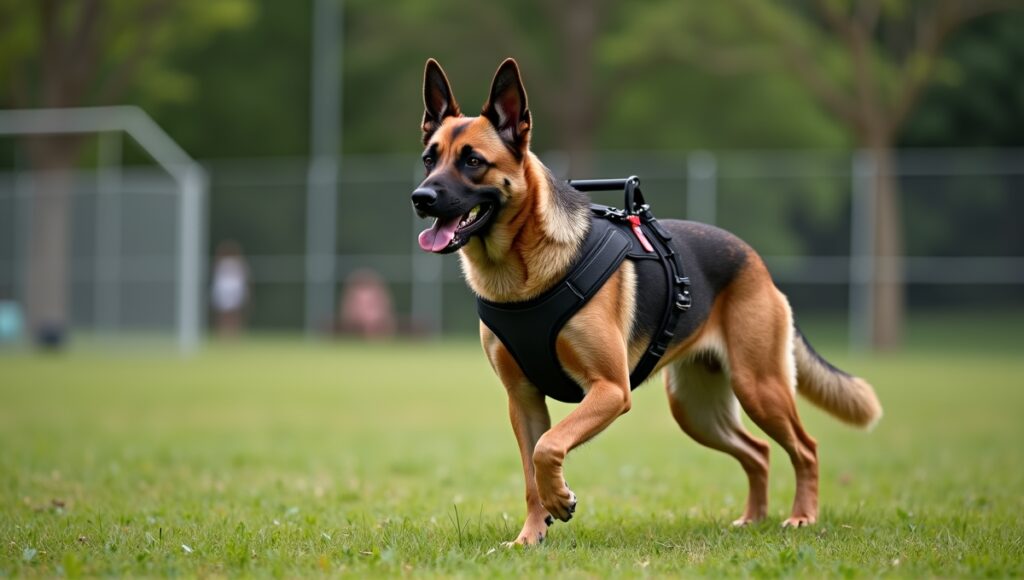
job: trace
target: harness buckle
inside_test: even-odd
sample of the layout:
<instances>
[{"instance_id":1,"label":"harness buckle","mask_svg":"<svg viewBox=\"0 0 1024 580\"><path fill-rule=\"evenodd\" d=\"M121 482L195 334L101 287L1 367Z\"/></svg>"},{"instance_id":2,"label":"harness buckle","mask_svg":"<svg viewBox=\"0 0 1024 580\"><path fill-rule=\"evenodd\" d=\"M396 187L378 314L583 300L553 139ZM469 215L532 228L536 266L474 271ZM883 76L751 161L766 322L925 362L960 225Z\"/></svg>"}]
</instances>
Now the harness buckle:
<instances>
[{"instance_id":1,"label":"harness buckle","mask_svg":"<svg viewBox=\"0 0 1024 580\"><path fill-rule=\"evenodd\" d=\"M606 207L603 211L603 217L608 218L612 218L620 220L623 220L627 218L627 211L612 207Z\"/></svg>"},{"instance_id":2,"label":"harness buckle","mask_svg":"<svg viewBox=\"0 0 1024 580\"><path fill-rule=\"evenodd\" d=\"M684 290L677 294L675 298L675 307L682 311L686 311L691 307L692 301L689 291L684 289Z\"/></svg>"}]
</instances>

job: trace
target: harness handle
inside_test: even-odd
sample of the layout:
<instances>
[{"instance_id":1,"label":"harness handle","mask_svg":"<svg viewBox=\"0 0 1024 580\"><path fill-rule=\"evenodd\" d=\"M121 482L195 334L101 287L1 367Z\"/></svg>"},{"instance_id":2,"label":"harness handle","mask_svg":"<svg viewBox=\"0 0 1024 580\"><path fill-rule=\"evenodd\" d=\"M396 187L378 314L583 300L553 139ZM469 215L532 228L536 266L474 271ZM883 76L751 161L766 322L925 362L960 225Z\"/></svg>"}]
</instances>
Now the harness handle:
<instances>
[{"instance_id":1,"label":"harness handle","mask_svg":"<svg viewBox=\"0 0 1024 580\"><path fill-rule=\"evenodd\" d=\"M569 185L581 192L623 190L625 197L625 208L628 214L636 214L644 210L647 205L640 188L640 178L634 175L627 178L619 179L592 179L568 180Z\"/></svg>"}]
</instances>

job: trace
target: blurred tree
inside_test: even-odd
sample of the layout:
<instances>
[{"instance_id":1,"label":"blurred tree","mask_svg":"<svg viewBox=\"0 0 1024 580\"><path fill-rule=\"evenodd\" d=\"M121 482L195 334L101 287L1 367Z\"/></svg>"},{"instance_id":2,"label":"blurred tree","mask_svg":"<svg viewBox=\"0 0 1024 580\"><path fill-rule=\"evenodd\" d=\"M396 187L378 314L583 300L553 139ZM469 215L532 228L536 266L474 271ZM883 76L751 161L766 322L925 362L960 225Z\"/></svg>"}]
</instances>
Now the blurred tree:
<instances>
[{"instance_id":1,"label":"blurred tree","mask_svg":"<svg viewBox=\"0 0 1024 580\"><path fill-rule=\"evenodd\" d=\"M554 120L561 138L560 147L568 154L568 170L570 175L591 175L592 166L591 154L595 144L595 137L600 113L608 100L602 98L606 93L598 91L594 81L597 67L596 50L602 17L605 10L604 2L593 0L569 0L560 2L541 2L547 17L561 28L558 40L561 67L564 72L556 82L561 88Z\"/></svg>"},{"instance_id":2,"label":"blurred tree","mask_svg":"<svg viewBox=\"0 0 1024 580\"><path fill-rule=\"evenodd\" d=\"M1024 73L1024 11L981 18L965 28L950 40L945 54L947 59L946 72L924 92L919 105L908 119L899 139L900 147L943 147L953 145L964 147L1024 147Z\"/></svg>"},{"instance_id":3,"label":"blurred tree","mask_svg":"<svg viewBox=\"0 0 1024 580\"><path fill-rule=\"evenodd\" d=\"M11 105L20 108L38 107L53 108L118 103L134 85L152 101L187 98L193 88L187 75L166 65L165 58L172 47L202 44L221 30L241 28L253 18L250 0L152 0L145 2L131 0L5 0L0 6L0 77L9 80ZM27 146L31 167L38 172L34 187L28 248L29 256L25 291L29 330L40 344L60 345L67 331L68 217L72 183L69 171L77 162L83 147L83 136L74 135L31 137Z\"/></svg>"},{"instance_id":4,"label":"blurred tree","mask_svg":"<svg viewBox=\"0 0 1024 580\"><path fill-rule=\"evenodd\" d=\"M903 125L930 81L949 74L949 62L942 57L943 45L958 28L979 16L1023 6L1020 0L734 0L702 6L669 2L647 7L647 13L686 14L672 37L650 34L643 45L664 55L667 44L669 57L718 71L744 71L782 67L802 84L823 110L844 126L857 145L867 151L874 171L872 192L874 230L875 282L872 288L872 342L876 349L892 349L900 343L904 317L904 288L901 263L895 257L903 254L902 219L897 195L892 152Z\"/></svg>"},{"instance_id":5,"label":"blurred tree","mask_svg":"<svg viewBox=\"0 0 1024 580\"><path fill-rule=\"evenodd\" d=\"M676 2L667 0L619 5L606 19L614 23L599 45L601 76L598 84L607 104L600 119L597 145L611 149L657 150L813 148L838 151L849 147L850 140L839 123L819 108L800 82L785 71L771 67L771 52L760 46L751 46L751 29L727 3ZM806 228L779 229L778 223L802 212L815 218L814 227L832 235L843 226L845 200L839 182L730 179L718 183L719 225L736 232L767 254L792 255L806 253L809 247L822 254L833 250L813 244ZM769 156L760 161L742 154L718 156L720 174L733 175L762 172L778 161ZM843 156L825 153L815 161L832 168ZM845 245L835 253L847 251Z\"/></svg>"},{"instance_id":6,"label":"blurred tree","mask_svg":"<svg viewBox=\"0 0 1024 580\"><path fill-rule=\"evenodd\" d=\"M946 53L950 63L950 73L927 90L913 115L909 118L899 140L900 147L956 147L1015 148L1024 146L1024 32L1024 11L987 17L974 22L950 41ZM917 186L928 194L913 196L914 183L905 183L907 212L915 217L908 225L907 237L910 253L945 255L1018 255L1024 248L1024 228L1019 227L1019 216L1024 215L1024 195L1019 194L1024 184L1024 176L1005 175L981 179L937 178ZM970 157L963 155L959 163L973 173L989 171L992 162L1014 163L1013 157L999 152L988 152L979 156L972 167ZM954 294L958 304L967 299L960 289L949 288L946 295L936 296L937 291L915 299L940 300Z\"/></svg>"},{"instance_id":7,"label":"blurred tree","mask_svg":"<svg viewBox=\"0 0 1024 580\"><path fill-rule=\"evenodd\" d=\"M944 44L956 30L974 18L1024 5L1020 0L814 0L810 2L760 2L756 0L737 0L750 22L779 43L785 62L823 107L843 123L870 157L872 169L873 248L875 273L871 290L872 318L872 345L879 350L890 350L901 344L905 313L903 264L897 257L904 254L903 225L893 153L900 131L929 81L948 73L949 62L941 57Z\"/></svg>"},{"instance_id":8,"label":"blurred tree","mask_svg":"<svg viewBox=\"0 0 1024 580\"><path fill-rule=\"evenodd\" d=\"M530 107L536 117L546 119L530 139L538 149L569 149L576 133L592 130L587 126L574 133L564 130L562 113L576 107L572 95L592 91L587 77L593 69L584 63L584 71L569 72L567 60L590 58L586 47L567 53L568 35L584 39L596 34L602 2L576 2L557 7L543 0L526 0L515 3L491 3L468 10L461 0L442 0L426 3L416 0L396 0L385 4L371 0L350 0L346 2L345 61L345 150L380 151L409 150L420 145L414 134L423 111L421 87L424 61L429 57L437 58L447 73L464 114L475 115L485 99L491 76L503 59L512 56L518 60L523 71ZM584 21L574 33L565 31L566 19L579 15ZM584 124L572 121L577 128Z\"/></svg>"},{"instance_id":9,"label":"blurred tree","mask_svg":"<svg viewBox=\"0 0 1024 580\"><path fill-rule=\"evenodd\" d=\"M201 159L305 156L308 152L309 136L311 14L309 1L249 0L253 5L254 14L244 32L214 35L201 44L175 45L163 60L167 67L188 72L191 88L188 99L153 99L139 82L127 96L142 104L190 154Z\"/></svg>"}]
</instances>

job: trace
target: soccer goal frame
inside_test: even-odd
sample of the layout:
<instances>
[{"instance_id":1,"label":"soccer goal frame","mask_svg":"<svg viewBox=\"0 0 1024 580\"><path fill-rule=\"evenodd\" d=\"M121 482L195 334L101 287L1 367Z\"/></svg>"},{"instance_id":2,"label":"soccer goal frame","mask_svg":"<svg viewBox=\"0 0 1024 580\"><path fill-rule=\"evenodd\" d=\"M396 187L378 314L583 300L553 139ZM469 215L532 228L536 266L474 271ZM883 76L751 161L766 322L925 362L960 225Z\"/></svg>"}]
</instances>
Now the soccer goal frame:
<instances>
[{"instance_id":1,"label":"soccer goal frame","mask_svg":"<svg viewBox=\"0 0 1024 580\"><path fill-rule=\"evenodd\" d=\"M201 343L205 304L202 284L205 265L204 250L207 231L204 212L208 190L208 179L201 165L190 156L143 110L134 106L113 106L53 109L16 109L0 110L0 136L19 136L49 134L72 134L121 132L131 137L174 181L178 190L178 222L176 298L176 331L178 347L183 353L194 352Z\"/></svg>"}]
</instances>

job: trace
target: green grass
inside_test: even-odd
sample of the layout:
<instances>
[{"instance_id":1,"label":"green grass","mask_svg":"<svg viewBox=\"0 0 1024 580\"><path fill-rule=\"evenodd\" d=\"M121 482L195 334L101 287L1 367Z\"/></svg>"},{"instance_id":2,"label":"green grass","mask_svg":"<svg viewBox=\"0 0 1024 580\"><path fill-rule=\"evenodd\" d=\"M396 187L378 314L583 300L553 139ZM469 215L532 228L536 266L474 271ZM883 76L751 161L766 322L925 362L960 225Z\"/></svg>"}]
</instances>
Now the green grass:
<instances>
[{"instance_id":1,"label":"green grass","mask_svg":"<svg viewBox=\"0 0 1024 580\"><path fill-rule=\"evenodd\" d=\"M1007 576L1024 574L1024 360L1018 348L964 353L932 346L894 357L852 358L823 343L828 357L875 383L887 415L873 434L849 430L807 404L800 408L809 430L820 442L822 512L818 526L794 531L778 528L792 498L794 477L781 449L773 447L770 520L745 530L729 527L745 499L745 477L733 460L689 441L672 422L660 385L652 382L636 392L632 411L568 460L566 473L581 501L573 522L553 526L547 543L538 549L508 550L499 545L517 534L523 513L520 467L502 390L476 344L330 344L257 338L237 345L215 345L190 361L140 351L117 355L84 349L59 358L23 353L0 358L0 576L113 575L452 575L806 575Z\"/></svg>"}]
</instances>

